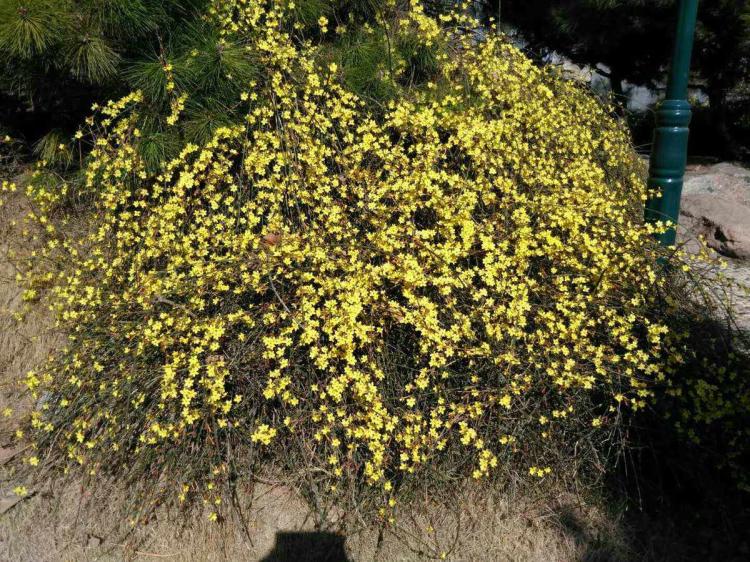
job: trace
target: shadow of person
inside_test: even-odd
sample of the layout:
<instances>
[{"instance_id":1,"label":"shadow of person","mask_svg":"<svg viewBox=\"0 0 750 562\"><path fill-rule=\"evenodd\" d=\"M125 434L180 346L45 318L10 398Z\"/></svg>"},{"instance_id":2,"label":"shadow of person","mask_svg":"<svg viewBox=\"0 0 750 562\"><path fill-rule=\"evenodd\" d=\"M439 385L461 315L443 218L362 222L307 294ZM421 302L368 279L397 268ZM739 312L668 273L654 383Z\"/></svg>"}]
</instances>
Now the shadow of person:
<instances>
[{"instance_id":1,"label":"shadow of person","mask_svg":"<svg viewBox=\"0 0 750 562\"><path fill-rule=\"evenodd\" d=\"M344 537L335 533L323 532L277 532L274 547L260 562L351 562L346 554L344 544Z\"/></svg>"}]
</instances>

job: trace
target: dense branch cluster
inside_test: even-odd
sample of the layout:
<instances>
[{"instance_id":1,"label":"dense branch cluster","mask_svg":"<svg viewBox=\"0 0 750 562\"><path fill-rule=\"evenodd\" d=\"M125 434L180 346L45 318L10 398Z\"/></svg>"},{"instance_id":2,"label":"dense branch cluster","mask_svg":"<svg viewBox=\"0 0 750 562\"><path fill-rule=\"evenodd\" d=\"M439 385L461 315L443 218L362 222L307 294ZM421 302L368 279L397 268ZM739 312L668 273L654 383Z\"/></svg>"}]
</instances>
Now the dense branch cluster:
<instances>
[{"instance_id":1,"label":"dense branch cluster","mask_svg":"<svg viewBox=\"0 0 750 562\"><path fill-rule=\"evenodd\" d=\"M299 475L300 466L329 493L362 484L392 505L398 488L432 467L480 478L512 469L543 479L554 473L555 460L608 435L624 408L641 409L661 379L666 328L647 313L658 279L650 226L642 223L639 209L647 193L640 165L621 126L585 90L535 66L500 36L475 37L471 20L458 12L433 19L417 3L384 2L365 32L430 53L435 65L419 79L401 80L415 66L401 58L382 77L403 89L403 94L375 107L354 91L318 37L347 24L320 17L303 25L293 2L219 1L206 13L225 37L238 38L262 71L244 86L236 102L244 118L217 129L205 144L185 143L178 156L154 170L142 155L142 109L149 97L140 90L98 109L77 141L92 147L83 167L85 180L74 196L93 202L89 234L72 240L60 229L62 205L72 197L65 186L50 186L41 171L29 189L35 221L46 229L44 246L31 259L27 298L46 295L70 341L45 367L29 374L27 384L39 401L32 423L37 445L30 463L79 470L93 476L125 474L150 486L150 502L204 500L215 518L229 484L273 461ZM170 126L178 127L191 91L170 87Z\"/></svg>"}]
</instances>

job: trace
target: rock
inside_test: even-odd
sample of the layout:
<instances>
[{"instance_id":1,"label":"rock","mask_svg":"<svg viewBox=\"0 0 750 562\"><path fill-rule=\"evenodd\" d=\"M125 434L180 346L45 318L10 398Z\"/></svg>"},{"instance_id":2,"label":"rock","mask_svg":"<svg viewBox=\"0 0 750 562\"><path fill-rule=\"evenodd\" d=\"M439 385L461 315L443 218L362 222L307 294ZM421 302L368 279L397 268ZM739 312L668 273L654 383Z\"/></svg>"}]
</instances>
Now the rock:
<instances>
[{"instance_id":1,"label":"rock","mask_svg":"<svg viewBox=\"0 0 750 562\"><path fill-rule=\"evenodd\" d=\"M20 451L18 448L4 447L0 445L0 466L6 463L15 457Z\"/></svg>"},{"instance_id":2,"label":"rock","mask_svg":"<svg viewBox=\"0 0 750 562\"><path fill-rule=\"evenodd\" d=\"M27 500L34 495L33 493L25 496L19 496L13 492L8 490L0 493L0 516L6 513L23 501Z\"/></svg>"},{"instance_id":3,"label":"rock","mask_svg":"<svg viewBox=\"0 0 750 562\"><path fill-rule=\"evenodd\" d=\"M721 163L716 165L691 167L686 174L681 204L680 223L686 230L686 238L704 236L709 246L724 256L744 261L750 259L750 170L730 163Z\"/></svg>"},{"instance_id":4,"label":"rock","mask_svg":"<svg viewBox=\"0 0 750 562\"><path fill-rule=\"evenodd\" d=\"M679 240L688 252L697 252L700 246L697 242L697 236L705 236L708 246L726 259L727 267L722 273L732 284L729 297L738 327L743 331L750 332L750 275L750 170L730 162L706 166L691 166L686 173L681 204ZM725 286L725 282L717 280L717 286Z\"/></svg>"},{"instance_id":5,"label":"rock","mask_svg":"<svg viewBox=\"0 0 750 562\"><path fill-rule=\"evenodd\" d=\"M86 548L95 548L101 546L104 541L102 537L87 532Z\"/></svg>"},{"instance_id":6,"label":"rock","mask_svg":"<svg viewBox=\"0 0 750 562\"><path fill-rule=\"evenodd\" d=\"M750 207L733 202L720 199L717 195L701 194L684 196L681 206L681 222L696 236L704 236L709 246L723 256L742 260L750 260Z\"/></svg>"},{"instance_id":7,"label":"rock","mask_svg":"<svg viewBox=\"0 0 750 562\"><path fill-rule=\"evenodd\" d=\"M725 198L735 200L746 206L750 206L750 169L728 162L725 162L713 165L701 165L689 166L685 178L685 184L683 188L683 195L689 195L703 193L719 193Z\"/></svg>"}]
</instances>

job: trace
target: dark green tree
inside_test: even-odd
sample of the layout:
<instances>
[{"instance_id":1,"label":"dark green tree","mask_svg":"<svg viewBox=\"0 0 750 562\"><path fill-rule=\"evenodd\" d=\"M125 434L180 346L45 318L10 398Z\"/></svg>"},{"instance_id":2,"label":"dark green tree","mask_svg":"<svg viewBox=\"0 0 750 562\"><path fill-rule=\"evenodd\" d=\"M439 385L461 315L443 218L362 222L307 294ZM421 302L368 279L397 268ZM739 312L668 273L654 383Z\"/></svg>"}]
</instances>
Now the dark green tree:
<instances>
[{"instance_id":1,"label":"dark green tree","mask_svg":"<svg viewBox=\"0 0 750 562\"><path fill-rule=\"evenodd\" d=\"M5 118L12 120L12 113L25 112L43 116L55 124L61 124L70 119L77 120L93 99L116 92L122 85L120 73L127 62L158 46L161 41L168 41L171 32L194 18L203 0L0 0L0 91L4 97Z\"/></svg>"},{"instance_id":2,"label":"dark green tree","mask_svg":"<svg viewBox=\"0 0 750 562\"><path fill-rule=\"evenodd\" d=\"M502 0L502 21L519 29L529 44L529 49L541 56L553 51L562 54L578 64L594 66L603 65L607 67L614 95L621 97L623 81L655 88L663 82L673 41L676 13L676 0ZM701 87L710 100L711 122L720 143L720 151L725 157L740 157L742 153L731 126L732 117L747 104L747 94L740 93L750 74L750 0L702 0L699 5L699 19L694 56L695 84ZM485 13L489 15L498 14L498 0L487 0Z\"/></svg>"},{"instance_id":3,"label":"dark green tree","mask_svg":"<svg viewBox=\"0 0 750 562\"><path fill-rule=\"evenodd\" d=\"M704 90L709 99L711 120L717 131L722 151L729 156L737 158L747 158L749 154L746 139L736 138L734 122L745 121L743 129L747 130L748 120L750 116L750 92L747 87L750 82L750 0L703 0L699 6L699 17L694 58L697 72L704 82Z\"/></svg>"},{"instance_id":4,"label":"dark green tree","mask_svg":"<svg viewBox=\"0 0 750 562\"><path fill-rule=\"evenodd\" d=\"M519 28L532 51L539 55L554 51L564 55L577 64L595 66L600 63L608 67L613 90L616 95L622 94L622 81L626 79L635 83L652 85L661 75L661 71L667 56L669 43L667 36L671 27L670 10L674 0L503 0L501 16L504 21Z\"/></svg>"}]
</instances>

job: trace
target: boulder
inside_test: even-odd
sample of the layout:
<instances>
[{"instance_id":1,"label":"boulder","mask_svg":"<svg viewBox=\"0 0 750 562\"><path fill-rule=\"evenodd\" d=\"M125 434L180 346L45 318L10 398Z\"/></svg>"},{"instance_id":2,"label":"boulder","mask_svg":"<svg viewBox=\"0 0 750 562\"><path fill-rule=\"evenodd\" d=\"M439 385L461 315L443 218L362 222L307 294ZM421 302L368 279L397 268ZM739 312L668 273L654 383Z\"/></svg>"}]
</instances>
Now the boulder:
<instances>
[{"instance_id":1,"label":"boulder","mask_svg":"<svg viewBox=\"0 0 750 562\"><path fill-rule=\"evenodd\" d=\"M701 235L705 236L708 245L722 255L742 261L750 260L750 170L731 163L723 163L709 166L691 166L686 174L681 203L680 224L686 231L687 238Z\"/></svg>"},{"instance_id":2,"label":"boulder","mask_svg":"<svg viewBox=\"0 0 750 562\"><path fill-rule=\"evenodd\" d=\"M709 247L726 258L727 268L722 271L722 276L729 279L732 287L728 296L734 312L734 319L741 330L750 332L750 267L750 170L728 162L714 165L691 166L686 173L681 204L679 240L689 252L697 252L700 246L697 242L697 237L703 234ZM725 287L725 281L720 281L717 286ZM723 288L717 292L723 294Z\"/></svg>"}]
</instances>

